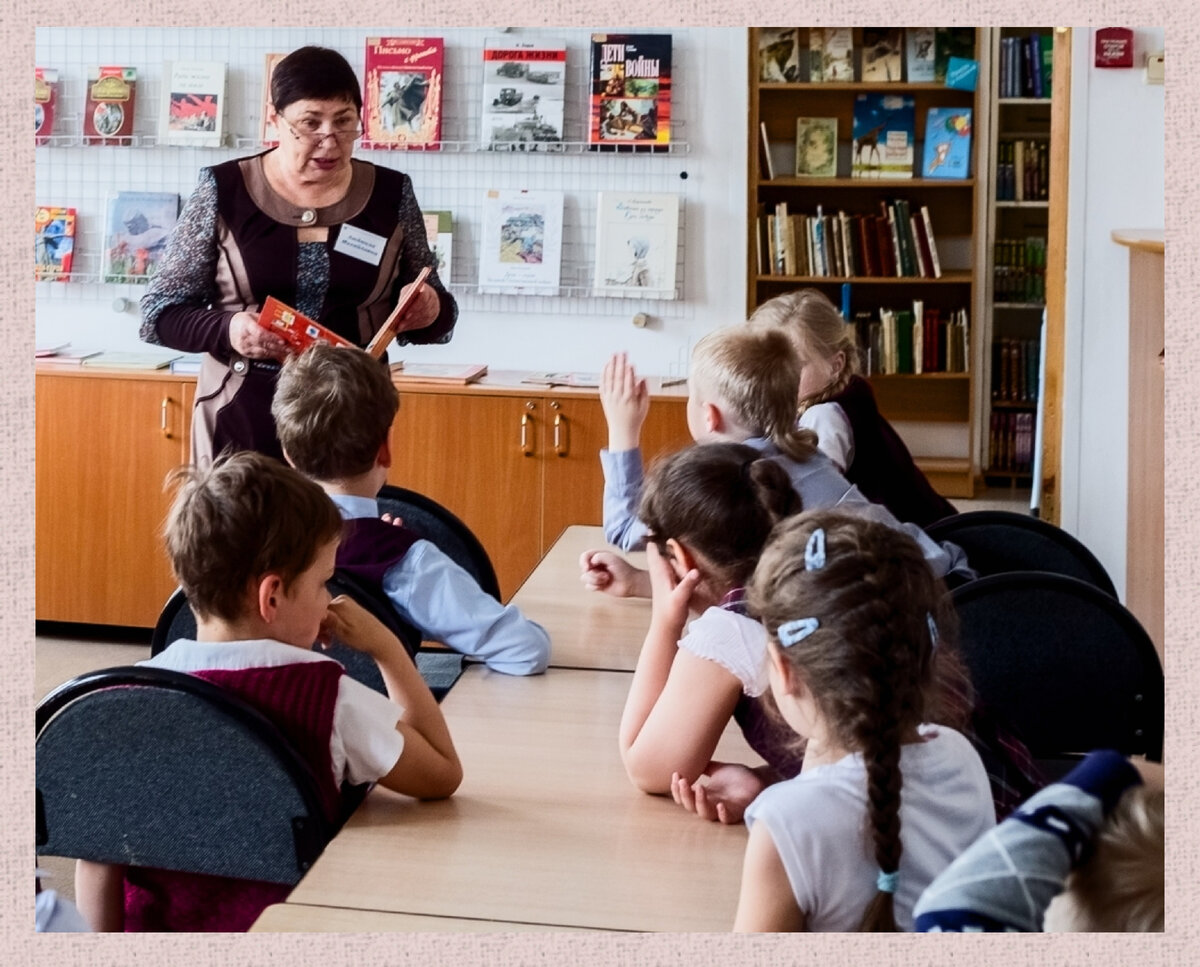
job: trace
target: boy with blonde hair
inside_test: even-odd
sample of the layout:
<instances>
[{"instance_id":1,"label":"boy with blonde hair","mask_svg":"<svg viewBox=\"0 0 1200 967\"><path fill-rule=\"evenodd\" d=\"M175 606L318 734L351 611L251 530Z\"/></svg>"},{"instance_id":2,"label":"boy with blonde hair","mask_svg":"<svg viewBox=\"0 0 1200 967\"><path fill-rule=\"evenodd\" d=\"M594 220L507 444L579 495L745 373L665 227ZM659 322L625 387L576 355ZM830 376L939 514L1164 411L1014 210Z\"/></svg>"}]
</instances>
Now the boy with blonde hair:
<instances>
[{"instance_id":1,"label":"boy with blonde hair","mask_svg":"<svg viewBox=\"0 0 1200 967\"><path fill-rule=\"evenodd\" d=\"M337 565L384 594L401 617L416 627L426 639L438 641L500 673L523 675L541 673L548 665L549 637L541 626L525 618L514 605L503 606L480 588L476 580L435 545L402 525L381 520L376 496L387 480L392 458L390 431L400 400L385 366L361 350L318 343L284 361L271 408L286 460L325 489L344 519L344 536L337 555Z\"/></svg>"}]
</instances>

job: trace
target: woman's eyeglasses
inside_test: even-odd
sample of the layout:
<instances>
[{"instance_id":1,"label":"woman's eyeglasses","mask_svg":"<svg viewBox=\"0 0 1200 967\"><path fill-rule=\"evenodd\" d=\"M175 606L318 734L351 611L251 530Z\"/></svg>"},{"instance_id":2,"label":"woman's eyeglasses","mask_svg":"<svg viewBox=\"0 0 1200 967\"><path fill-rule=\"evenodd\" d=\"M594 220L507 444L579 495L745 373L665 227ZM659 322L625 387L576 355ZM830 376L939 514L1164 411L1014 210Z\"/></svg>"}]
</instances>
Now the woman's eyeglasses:
<instances>
[{"instance_id":1,"label":"woman's eyeglasses","mask_svg":"<svg viewBox=\"0 0 1200 967\"><path fill-rule=\"evenodd\" d=\"M319 145L331 136L340 142L351 142L362 136L362 128L357 117L335 120L329 129L324 128L323 123L315 118L303 118L294 123L280 113L279 117L297 139L306 141L314 145Z\"/></svg>"}]
</instances>

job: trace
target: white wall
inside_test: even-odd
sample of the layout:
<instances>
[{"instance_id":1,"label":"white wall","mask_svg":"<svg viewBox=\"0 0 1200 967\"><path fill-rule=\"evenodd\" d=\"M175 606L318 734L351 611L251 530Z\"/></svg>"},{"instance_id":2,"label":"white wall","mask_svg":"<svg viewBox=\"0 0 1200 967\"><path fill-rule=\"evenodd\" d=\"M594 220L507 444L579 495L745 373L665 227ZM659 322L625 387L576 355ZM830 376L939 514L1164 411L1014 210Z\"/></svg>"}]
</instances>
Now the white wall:
<instances>
[{"instance_id":1,"label":"white wall","mask_svg":"<svg viewBox=\"0 0 1200 967\"><path fill-rule=\"evenodd\" d=\"M1111 231L1120 228L1160 228L1164 226L1164 86L1143 83L1145 53L1164 50L1164 28L1135 28L1134 69L1098 69L1094 67L1094 29L1080 28L1073 31L1066 341L1063 417L1063 461L1060 492L1063 526L1081 539L1099 557L1123 595L1125 575L1128 427L1128 249L1111 241Z\"/></svg>"},{"instance_id":2,"label":"white wall","mask_svg":"<svg viewBox=\"0 0 1200 967\"><path fill-rule=\"evenodd\" d=\"M745 318L746 32L744 28L674 28L673 34L673 138L688 147L665 156L598 155L579 151L555 157L484 153L455 146L438 153L359 151L360 157L408 171L423 208L455 211L455 262L451 286L460 303L460 320L450 345L402 348L393 358L488 362L493 369L512 368L597 370L611 352L625 348L645 373L675 374L684 371L691 344L709 329ZM130 64L140 70L136 134L154 134L162 61L172 59L219 59L229 63L229 131L246 139L240 147L214 149L45 146L36 149L38 204L74 205L81 211L76 249L82 257L101 242L106 194L120 188L178 191L185 200L195 185L198 167L253 153L248 139L257 137L263 54L317 42L341 50L361 77L367 28L297 29L39 28L36 32L38 66L58 67L63 77L56 132L74 133L87 64ZM683 233L682 300L674 302L591 297L579 292L557 298L484 296L475 291L480 200L485 189L494 187L561 188L566 196L564 259L580 267L580 282L589 279L596 189L675 191L681 195ZM72 342L77 348L140 349L137 308L114 311L114 300L123 297L135 303L145 289L135 286L42 283L37 286L37 343ZM446 39L446 98L442 139L466 143L478 140L482 41L500 34L499 28L391 28L373 25L370 34L436 34ZM566 140L582 140L589 28L516 29L517 36L566 40L569 53ZM630 323L637 311L650 313L651 324L640 330Z\"/></svg>"}]
</instances>

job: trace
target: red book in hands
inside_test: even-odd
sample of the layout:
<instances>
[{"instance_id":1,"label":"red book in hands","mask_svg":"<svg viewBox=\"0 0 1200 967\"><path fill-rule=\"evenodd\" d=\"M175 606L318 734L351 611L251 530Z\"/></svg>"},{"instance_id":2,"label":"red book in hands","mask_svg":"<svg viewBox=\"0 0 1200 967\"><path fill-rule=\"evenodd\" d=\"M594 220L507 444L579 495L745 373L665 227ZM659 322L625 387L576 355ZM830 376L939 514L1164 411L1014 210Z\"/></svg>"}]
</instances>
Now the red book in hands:
<instances>
[{"instance_id":1,"label":"red book in hands","mask_svg":"<svg viewBox=\"0 0 1200 967\"><path fill-rule=\"evenodd\" d=\"M315 342L322 341L340 347L354 347L353 343L273 297L267 297L258 316L258 324L286 341L293 352L299 353Z\"/></svg>"}]
</instances>

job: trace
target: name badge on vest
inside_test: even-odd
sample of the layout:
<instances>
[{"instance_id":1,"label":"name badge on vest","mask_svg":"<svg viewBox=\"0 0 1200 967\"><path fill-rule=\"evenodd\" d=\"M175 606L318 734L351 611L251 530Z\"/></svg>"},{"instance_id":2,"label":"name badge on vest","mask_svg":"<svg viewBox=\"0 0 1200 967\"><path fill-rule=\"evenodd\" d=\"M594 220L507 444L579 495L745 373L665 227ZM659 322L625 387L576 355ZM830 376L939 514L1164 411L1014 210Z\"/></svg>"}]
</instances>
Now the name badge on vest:
<instances>
[{"instance_id":1,"label":"name badge on vest","mask_svg":"<svg viewBox=\"0 0 1200 967\"><path fill-rule=\"evenodd\" d=\"M384 236L347 224L342 224L333 251L353 257L373 265L379 266L387 240Z\"/></svg>"}]
</instances>

